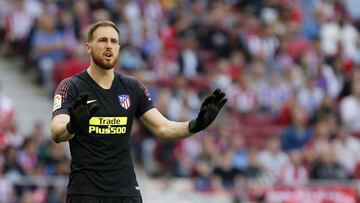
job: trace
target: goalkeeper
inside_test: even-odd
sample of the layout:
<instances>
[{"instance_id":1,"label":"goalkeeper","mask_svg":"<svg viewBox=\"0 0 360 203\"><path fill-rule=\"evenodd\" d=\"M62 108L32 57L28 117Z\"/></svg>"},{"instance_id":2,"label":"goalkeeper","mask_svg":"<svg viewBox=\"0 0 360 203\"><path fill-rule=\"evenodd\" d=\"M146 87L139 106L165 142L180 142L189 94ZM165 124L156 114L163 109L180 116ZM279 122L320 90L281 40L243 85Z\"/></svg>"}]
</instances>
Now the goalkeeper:
<instances>
[{"instance_id":1,"label":"goalkeeper","mask_svg":"<svg viewBox=\"0 0 360 203\"><path fill-rule=\"evenodd\" d=\"M227 100L224 93L218 89L205 99L196 118L186 122L177 122L166 119L154 106L147 90L140 82L133 78L122 74L115 73L114 68L118 62L119 54L119 31L115 24L109 21L100 21L90 27L85 48L90 57L90 66L82 72L64 80L58 86L54 96L53 115L51 126L52 139L57 143L68 141L72 158L71 163L71 169L67 191L67 202L86 203L135 203L142 202L140 190L136 179L130 151L129 137L131 133L131 129L134 118L139 119L142 124L160 139L175 140L186 138L206 128L212 123Z\"/></svg>"}]
</instances>

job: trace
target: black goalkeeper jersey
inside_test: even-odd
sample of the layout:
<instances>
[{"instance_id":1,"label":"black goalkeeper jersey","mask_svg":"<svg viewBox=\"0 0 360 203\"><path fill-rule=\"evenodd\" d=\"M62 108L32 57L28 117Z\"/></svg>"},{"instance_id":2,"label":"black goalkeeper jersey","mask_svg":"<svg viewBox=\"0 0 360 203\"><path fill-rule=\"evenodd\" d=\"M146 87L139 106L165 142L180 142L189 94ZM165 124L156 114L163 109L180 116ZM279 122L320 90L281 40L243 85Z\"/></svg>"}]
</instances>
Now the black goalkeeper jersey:
<instances>
[{"instance_id":1,"label":"black goalkeeper jersey","mask_svg":"<svg viewBox=\"0 0 360 203\"><path fill-rule=\"evenodd\" d=\"M140 196L140 190L136 179L132 160L130 150L129 138L134 117L138 117L150 109L154 107L149 94L145 87L134 78L116 73L110 89L104 89L95 82L86 71L86 70L70 78L63 80L59 85L55 93L54 102L53 116L60 114L68 114L68 107L71 106L80 93L89 92L88 103L95 102L101 107L89 121L88 126L80 132L75 135L69 142L71 155L71 172L69 177L68 194L85 194L103 196Z\"/></svg>"}]
</instances>

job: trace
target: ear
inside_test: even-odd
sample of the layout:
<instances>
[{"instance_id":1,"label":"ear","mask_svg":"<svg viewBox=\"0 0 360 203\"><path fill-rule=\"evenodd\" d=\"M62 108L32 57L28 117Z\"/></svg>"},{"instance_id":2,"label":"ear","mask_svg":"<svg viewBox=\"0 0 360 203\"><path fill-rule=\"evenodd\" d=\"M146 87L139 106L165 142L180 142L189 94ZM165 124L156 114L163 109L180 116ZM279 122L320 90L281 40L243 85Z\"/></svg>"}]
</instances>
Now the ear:
<instances>
[{"instance_id":1,"label":"ear","mask_svg":"<svg viewBox=\"0 0 360 203\"><path fill-rule=\"evenodd\" d=\"M91 44L90 43L86 43L85 45L85 49L88 54L91 54Z\"/></svg>"}]
</instances>

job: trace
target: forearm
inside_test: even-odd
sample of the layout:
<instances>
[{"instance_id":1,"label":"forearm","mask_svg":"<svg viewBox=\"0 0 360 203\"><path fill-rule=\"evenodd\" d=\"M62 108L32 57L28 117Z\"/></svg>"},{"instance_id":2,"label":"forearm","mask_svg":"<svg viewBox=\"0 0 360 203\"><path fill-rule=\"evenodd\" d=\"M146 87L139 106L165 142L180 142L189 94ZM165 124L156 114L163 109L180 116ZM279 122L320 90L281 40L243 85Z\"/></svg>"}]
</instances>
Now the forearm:
<instances>
[{"instance_id":1,"label":"forearm","mask_svg":"<svg viewBox=\"0 0 360 203\"><path fill-rule=\"evenodd\" d=\"M73 134L70 134L67 130L66 126L69 121L69 120L66 115L66 117L61 115L62 116L56 117L52 120L51 126L51 130L52 140L57 143L69 141L73 136Z\"/></svg>"},{"instance_id":2,"label":"forearm","mask_svg":"<svg viewBox=\"0 0 360 203\"><path fill-rule=\"evenodd\" d=\"M154 132L160 139L167 140L180 140L188 137L194 134L190 132L189 131L188 127L189 121L184 122L180 122L172 121L168 120L165 125L160 128L159 132Z\"/></svg>"},{"instance_id":3,"label":"forearm","mask_svg":"<svg viewBox=\"0 0 360 203\"><path fill-rule=\"evenodd\" d=\"M53 131L52 129L52 140L57 143L64 142L65 142L71 139L74 135L69 133L66 129L66 123L60 123L62 124L58 124L57 129L56 127Z\"/></svg>"}]
</instances>

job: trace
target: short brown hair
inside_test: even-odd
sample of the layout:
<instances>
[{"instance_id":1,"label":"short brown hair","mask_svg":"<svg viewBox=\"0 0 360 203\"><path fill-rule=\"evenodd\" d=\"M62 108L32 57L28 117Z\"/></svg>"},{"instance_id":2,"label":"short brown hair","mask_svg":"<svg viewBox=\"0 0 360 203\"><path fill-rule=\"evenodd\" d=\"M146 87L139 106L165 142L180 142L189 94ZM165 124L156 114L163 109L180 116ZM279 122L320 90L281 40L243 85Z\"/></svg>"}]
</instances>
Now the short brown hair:
<instances>
[{"instance_id":1,"label":"short brown hair","mask_svg":"<svg viewBox=\"0 0 360 203\"><path fill-rule=\"evenodd\" d=\"M93 37L93 34L96 29L100 27L104 27L109 26L114 28L118 34L119 35L120 33L117 27L113 22L106 20L104 21L100 21L95 23L90 26L87 36L87 42L88 42L92 41Z\"/></svg>"}]
</instances>

